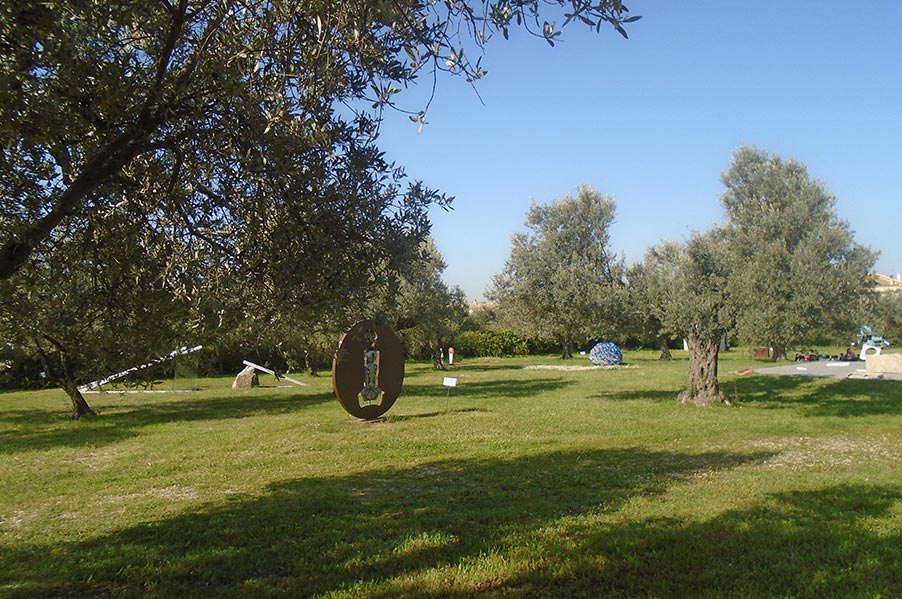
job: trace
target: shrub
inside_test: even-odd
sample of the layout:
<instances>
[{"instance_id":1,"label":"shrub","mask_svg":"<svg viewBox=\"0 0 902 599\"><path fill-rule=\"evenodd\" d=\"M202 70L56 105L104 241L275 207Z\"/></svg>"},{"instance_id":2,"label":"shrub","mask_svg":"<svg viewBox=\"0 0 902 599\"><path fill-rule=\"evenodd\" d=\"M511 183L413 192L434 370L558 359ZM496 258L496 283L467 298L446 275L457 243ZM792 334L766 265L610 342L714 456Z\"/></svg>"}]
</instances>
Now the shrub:
<instances>
[{"instance_id":1,"label":"shrub","mask_svg":"<svg viewBox=\"0 0 902 599\"><path fill-rule=\"evenodd\" d=\"M529 348L527 342L510 331L484 331L480 332L465 332L458 335L455 344L455 352L466 357L487 357L520 356L529 354Z\"/></svg>"}]
</instances>

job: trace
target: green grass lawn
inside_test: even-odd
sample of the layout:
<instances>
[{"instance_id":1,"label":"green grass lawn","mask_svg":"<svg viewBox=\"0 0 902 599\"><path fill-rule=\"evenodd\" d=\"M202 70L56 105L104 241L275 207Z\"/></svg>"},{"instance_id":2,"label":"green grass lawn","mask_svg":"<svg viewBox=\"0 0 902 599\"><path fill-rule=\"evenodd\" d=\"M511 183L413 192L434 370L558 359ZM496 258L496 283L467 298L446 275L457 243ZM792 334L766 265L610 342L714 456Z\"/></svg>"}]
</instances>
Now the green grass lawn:
<instances>
[{"instance_id":1,"label":"green grass lawn","mask_svg":"<svg viewBox=\"0 0 902 599\"><path fill-rule=\"evenodd\" d=\"M462 597L902 597L902 382L732 375L730 371L764 365L738 350L722 356L721 383L735 405L703 409L679 405L673 400L686 379L685 353L672 363L658 363L653 353L625 353L629 368L584 370L526 369L525 364L562 365L557 358L464 360L445 373L409 363L404 393L382 422L361 423L346 415L332 394L330 377L302 378L310 387L278 387L273 377L260 377L270 387L233 392L228 378L200 380L201 392L87 395L99 418L76 422L67 420L68 403L62 391L0 393L0 597L321 597L326 598ZM445 375L459 378L449 399L441 382Z\"/></svg>"}]
</instances>

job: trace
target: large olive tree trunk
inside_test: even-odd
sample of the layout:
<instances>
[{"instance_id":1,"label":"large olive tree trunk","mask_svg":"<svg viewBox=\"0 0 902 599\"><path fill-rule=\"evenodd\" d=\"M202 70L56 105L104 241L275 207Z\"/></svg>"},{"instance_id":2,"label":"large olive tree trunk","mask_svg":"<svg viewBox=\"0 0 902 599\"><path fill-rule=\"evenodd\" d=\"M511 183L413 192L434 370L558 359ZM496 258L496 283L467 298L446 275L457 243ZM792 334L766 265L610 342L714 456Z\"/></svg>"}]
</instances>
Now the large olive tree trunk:
<instances>
[{"instance_id":1,"label":"large olive tree trunk","mask_svg":"<svg viewBox=\"0 0 902 599\"><path fill-rule=\"evenodd\" d=\"M719 340L703 338L691 332L687 339L689 355L689 367L688 388L681 393L678 398L681 403L691 403L701 407L716 403L723 403L726 399L718 387L718 368Z\"/></svg>"}]
</instances>

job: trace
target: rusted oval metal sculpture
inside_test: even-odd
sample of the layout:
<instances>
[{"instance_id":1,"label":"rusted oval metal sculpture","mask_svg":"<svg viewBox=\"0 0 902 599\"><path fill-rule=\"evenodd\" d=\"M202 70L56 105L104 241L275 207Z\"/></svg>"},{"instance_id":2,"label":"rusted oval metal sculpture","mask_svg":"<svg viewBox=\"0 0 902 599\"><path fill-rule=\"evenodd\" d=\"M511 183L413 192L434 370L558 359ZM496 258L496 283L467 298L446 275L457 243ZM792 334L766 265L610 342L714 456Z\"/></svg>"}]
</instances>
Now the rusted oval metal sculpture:
<instances>
[{"instance_id":1,"label":"rusted oval metal sculpture","mask_svg":"<svg viewBox=\"0 0 902 599\"><path fill-rule=\"evenodd\" d=\"M400 395L404 376L404 355L401 343L390 327L378 324L372 320L363 320L353 325L341 338L333 362L333 386L335 394L343 408L351 415L366 420L377 419L390 409Z\"/></svg>"}]
</instances>

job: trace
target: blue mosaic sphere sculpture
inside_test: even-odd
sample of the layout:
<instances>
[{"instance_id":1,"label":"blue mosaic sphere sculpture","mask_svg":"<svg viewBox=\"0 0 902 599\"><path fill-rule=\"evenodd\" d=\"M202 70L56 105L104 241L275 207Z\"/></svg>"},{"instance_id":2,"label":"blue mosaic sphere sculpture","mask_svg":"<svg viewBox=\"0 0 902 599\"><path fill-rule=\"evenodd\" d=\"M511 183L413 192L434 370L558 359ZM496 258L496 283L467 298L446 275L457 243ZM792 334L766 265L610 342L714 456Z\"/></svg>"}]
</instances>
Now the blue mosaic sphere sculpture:
<instances>
[{"instance_id":1,"label":"blue mosaic sphere sculpture","mask_svg":"<svg viewBox=\"0 0 902 599\"><path fill-rule=\"evenodd\" d=\"M599 366L608 365L610 366L622 364L622 353L618 346L611 342L600 342L593 347L589 355L590 360L593 364Z\"/></svg>"}]
</instances>

